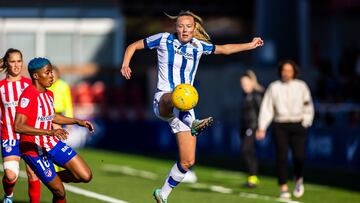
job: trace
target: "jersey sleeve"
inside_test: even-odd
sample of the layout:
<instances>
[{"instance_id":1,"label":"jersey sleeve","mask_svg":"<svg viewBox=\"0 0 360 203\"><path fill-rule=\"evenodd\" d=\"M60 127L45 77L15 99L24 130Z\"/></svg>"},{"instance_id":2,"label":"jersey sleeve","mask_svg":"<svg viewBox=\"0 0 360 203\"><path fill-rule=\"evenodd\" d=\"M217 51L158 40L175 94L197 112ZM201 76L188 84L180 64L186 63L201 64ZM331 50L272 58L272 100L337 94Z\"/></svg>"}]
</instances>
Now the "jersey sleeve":
<instances>
[{"instance_id":1,"label":"jersey sleeve","mask_svg":"<svg viewBox=\"0 0 360 203\"><path fill-rule=\"evenodd\" d=\"M37 101L33 96L30 91L24 91L22 95L21 95L19 100L19 104L16 108L16 112L22 114L23 114L29 117L33 112L34 114L34 107Z\"/></svg>"},{"instance_id":2,"label":"jersey sleeve","mask_svg":"<svg viewBox=\"0 0 360 203\"><path fill-rule=\"evenodd\" d=\"M212 54L215 50L215 45L213 44L202 41L200 43L203 49L203 53L206 55L208 55Z\"/></svg>"},{"instance_id":3,"label":"jersey sleeve","mask_svg":"<svg viewBox=\"0 0 360 203\"><path fill-rule=\"evenodd\" d=\"M159 34L152 35L144 39L144 44L145 48L151 49L158 48L160 46L160 42L162 38L164 33L157 33Z\"/></svg>"}]
</instances>

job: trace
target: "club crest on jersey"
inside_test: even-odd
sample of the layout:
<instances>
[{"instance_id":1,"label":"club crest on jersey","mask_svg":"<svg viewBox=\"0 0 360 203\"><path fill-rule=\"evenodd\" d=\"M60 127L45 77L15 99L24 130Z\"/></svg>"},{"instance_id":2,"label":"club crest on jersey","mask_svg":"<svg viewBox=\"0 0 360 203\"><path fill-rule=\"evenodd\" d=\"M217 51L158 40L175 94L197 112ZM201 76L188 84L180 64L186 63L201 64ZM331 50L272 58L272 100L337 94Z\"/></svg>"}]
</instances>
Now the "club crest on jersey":
<instances>
[{"instance_id":1,"label":"club crest on jersey","mask_svg":"<svg viewBox=\"0 0 360 203\"><path fill-rule=\"evenodd\" d=\"M47 177L51 177L52 176L52 172L50 168L47 168L44 172L44 173Z\"/></svg>"},{"instance_id":2,"label":"club crest on jersey","mask_svg":"<svg viewBox=\"0 0 360 203\"><path fill-rule=\"evenodd\" d=\"M8 153L12 151L12 147L11 146L7 146L5 149L6 152Z\"/></svg>"},{"instance_id":3,"label":"club crest on jersey","mask_svg":"<svg viewBox=\"0 0 360 203\"><path fill-rule=\"evenodd\" d=\"M22 98L21 101L20 106L23 108L27 107L29 103L30 100L27 98Z\"/></svg>"}]
</instances>

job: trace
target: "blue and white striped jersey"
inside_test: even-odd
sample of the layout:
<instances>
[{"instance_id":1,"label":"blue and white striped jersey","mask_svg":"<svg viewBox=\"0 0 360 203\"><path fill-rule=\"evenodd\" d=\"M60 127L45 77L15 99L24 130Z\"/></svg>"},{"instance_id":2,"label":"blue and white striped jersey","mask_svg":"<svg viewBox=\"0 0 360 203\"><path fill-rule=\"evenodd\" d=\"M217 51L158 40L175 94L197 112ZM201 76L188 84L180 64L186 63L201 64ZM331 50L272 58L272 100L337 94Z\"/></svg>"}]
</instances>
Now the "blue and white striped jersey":
<instances>
[{"instance_id":1,"label":"blue and white striped jersey","mask_svg":"<svg viewBox=\"0 0 360 203\"><path fill-rule=\"evenodd\" d=\"M193 85L194 80L199 63L202 53L207 55L213 53L215 49L215 45L194 38L189 42L185 44L181 44L177 38L175 34L164 32L166 33L161 33L150 36L144 39L144 44L146 48L152 49L157 48L158 64L158 76L157 89L161 91L172 91L176 85L180 84L185 83Z\"/></svg>"}]
</instances>

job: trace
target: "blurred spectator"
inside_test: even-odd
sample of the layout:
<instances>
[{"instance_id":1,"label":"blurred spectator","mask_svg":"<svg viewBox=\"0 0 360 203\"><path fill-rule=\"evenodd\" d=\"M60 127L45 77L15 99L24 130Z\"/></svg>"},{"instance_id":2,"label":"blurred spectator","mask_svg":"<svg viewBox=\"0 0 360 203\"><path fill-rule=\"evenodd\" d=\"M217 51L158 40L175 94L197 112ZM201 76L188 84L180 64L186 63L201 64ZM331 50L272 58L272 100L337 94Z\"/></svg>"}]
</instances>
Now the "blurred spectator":
<instances>
[{"instance_id":1,"label":"blurred spectator","mask_svg":"<svg viewBox=\"0 0 360 203\"><path fill-rule=\"evenodd\" d=\"M85 81L81 81L75 86L74 95L74 100L76 105L75 114L81 118L93 118L95 113L94 96L92 92L91 85L89 82Z\"/></svg>"},{"instance_id":2,"label":"blurred spectator","mask_svg":"<svg viewBox=\"0 0 360 203\"><path fill-rule=\"evenodd\" d=\"M55 66L53 66L53 70L54 80L53 84L48 89L52 91L54 94L54 99L56 102L54 103L56 112L57 113L61 114L67 117L73 117L73 104L71 90L70 86L67 82L62 79L61 80L59 69Z\"/></svg>"},{"instance_id":3,"label":"blurred spectator","mask_svg":"<svg viewBox=\"0 0 360 203\"><path fill-rule=\"evenodd\" d=\"M279 74L281 79L271 83L266 91L261 105L259 117L259 125L256 134L257 139L263 139L266 134L266 129L273 120L273 136L276 146L276 165L278 178L278 182L280 189L280 198L290 199L291 195L288 191L287 179L288 177L288 151L290 146L293 156L295 179L295 188L292 194L296 197L300 197L304 194L303 175L303 168L305 157L305 152L307 128L312 125L314 114L314 109L310 92L307 84L303 81L296 78L298 74L298 68L295 62L291 60L285 60L280 62L279 67Z\"/></svg>"},{"instance_id":4,"label":"blurred spectator","mask_svg":"<svg viewBox=\"0 0 360 203\"><path fill-rule=\"evenodd\" d=\"M240 79L240 83L244 93L244 99L242 100L241 107L240 129L241 147L242 156L245 162L249 175L247 181L245 185L249 187L255 187L259 184L258 173L258 161L257 161L255 145L256 140L255 133L258 126L258 115L263 94L264 88L258 84L257 79L255 73L251 70L247 70L245 74L242 75Z\"/></svg>"}]
</instances>

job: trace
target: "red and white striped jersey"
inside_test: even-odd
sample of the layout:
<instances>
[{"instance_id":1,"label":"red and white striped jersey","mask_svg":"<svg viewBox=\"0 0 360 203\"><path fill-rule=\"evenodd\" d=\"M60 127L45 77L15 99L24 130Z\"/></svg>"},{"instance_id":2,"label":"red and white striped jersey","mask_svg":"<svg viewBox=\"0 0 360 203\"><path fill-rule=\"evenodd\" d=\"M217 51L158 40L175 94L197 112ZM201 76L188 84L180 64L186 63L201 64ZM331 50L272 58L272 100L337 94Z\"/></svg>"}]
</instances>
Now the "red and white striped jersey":
<instances>
[{"instance_id":1,"label":"red and white striped jersey","mask_svg":"<svg viewBox=\"0 0 360 203\"><path fill-rule=\"evenodd\" d=\"M30 85L29 87L25 89L19 100L19 104L16 109L16 113L25 115L27 118L26 124L35 128L39 129L52 130L52 121L55 115L54 101L54 97L52 92L48 90L44 92L40 92L36 89L34 85ZM20 149L21 153L32 156L36 156L43 153L43 151L50 151L57 144L59 140L57 137L48 135L33 135L21 134L20 143Z\"/></svg>"},{"instance_id":2,"label":"red and white striped jersey","mask_svg":"<svg viewBox=\"0 0 360 203\"><path fill-rule=\"evenodd\" d=\"M22 76L21 79L16 81L11 81L4 79L0 81L0 90L1 98L0 102L1 116L2 125L1 126L1 140L16 140L20 139L20 135L14 131L14 122L16 110L20 96L26 87L27 87L31 84L31 80Z\"/></svg>"}]
</instances>

